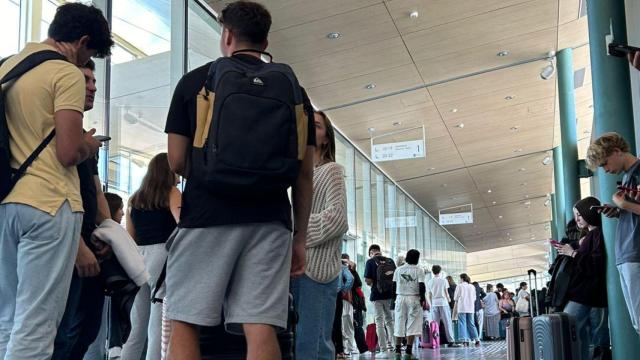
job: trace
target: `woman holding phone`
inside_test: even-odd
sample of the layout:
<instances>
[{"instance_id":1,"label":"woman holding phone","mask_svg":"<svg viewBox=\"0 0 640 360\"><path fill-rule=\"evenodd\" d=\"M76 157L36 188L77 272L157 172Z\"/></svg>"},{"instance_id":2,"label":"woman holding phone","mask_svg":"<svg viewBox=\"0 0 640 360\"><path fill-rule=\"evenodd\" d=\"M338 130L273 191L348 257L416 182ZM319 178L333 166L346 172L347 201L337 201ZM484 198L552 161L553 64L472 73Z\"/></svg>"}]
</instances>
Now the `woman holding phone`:
<instances>
[{"instance_id":1,"label":"woman holding phone","mask_svg":"<svg viewBox=\"0 0 640 360\"><path fill-rule=\"evenodd\" d=\"M575 317L583 359L588 359L589 346L592 341L594 346L594 357L610 358L611 354L608 324L606 277L606 269L605 264L606 258L603 233L601 229L602 223L601 216L598 208L601 204L599 200L593 197L588 197L577 202L573 209L575 220L579 228L588 230L587 234L581 239L577 250L569 245L555 245L560 254L571 257L573 264L573 269L567 293L568 302L564 309L565 312ZM587 332L591 328L591 333Z\"/></svg>"}]
</instances>

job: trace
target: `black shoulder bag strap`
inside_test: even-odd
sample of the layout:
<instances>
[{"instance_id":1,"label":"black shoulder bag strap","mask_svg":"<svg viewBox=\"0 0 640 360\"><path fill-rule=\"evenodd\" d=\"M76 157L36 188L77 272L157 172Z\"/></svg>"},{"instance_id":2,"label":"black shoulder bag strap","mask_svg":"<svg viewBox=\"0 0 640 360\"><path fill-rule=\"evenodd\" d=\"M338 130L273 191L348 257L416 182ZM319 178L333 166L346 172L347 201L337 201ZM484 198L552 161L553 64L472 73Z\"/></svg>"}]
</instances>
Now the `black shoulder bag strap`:
<instances>
[{"instance_id":1,"label":"black shoulder bag strap","mask_svg":"<svg viewBox=\"0 0 640 360\"><path fill-rule=\"evenodd\" d=\"M65 56L53 50L44 50L29 55L19 63L12 68L0 81L0 87L5 84L18 78L37 66L49 60L62 60L67 61ZM26 170L49 144L55 136L55 128L47 136L18 169L14 171L12 182L12 188L26 171ZM6 114L4 110L4 95L1 89L0 90L1 102L3 103L2 110L0 113L0 121L4 124L6 124ZM5 62L8 58L0 59L0 67Z\"/></svg>"}]
</instances>

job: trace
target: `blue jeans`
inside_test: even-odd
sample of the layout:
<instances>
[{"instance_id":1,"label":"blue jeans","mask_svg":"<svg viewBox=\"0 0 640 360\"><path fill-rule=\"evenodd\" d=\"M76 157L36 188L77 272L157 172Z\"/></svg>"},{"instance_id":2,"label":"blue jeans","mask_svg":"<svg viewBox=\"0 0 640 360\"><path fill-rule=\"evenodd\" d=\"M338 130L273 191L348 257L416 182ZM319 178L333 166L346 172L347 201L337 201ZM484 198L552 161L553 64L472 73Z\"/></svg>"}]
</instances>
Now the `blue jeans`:
<instances>
[{"instance_id":1,"label":"blue jeans","mask_svg":"<svg viewBox=\"0 0 640 360\"><path fill-rule=\"evenodd\" d=\"M332 337L332 331L336 307L336 301L338 285L338 278L326 284L319 283L311 279L306 274L301 277L293 280L292 286L295 308L298 314L299 321L296 328L296 342L295 347L296 359L315 360L334 360L336 355Z\"/></svg>"},{"instance_id":2,"label":"blue jeans","mask_svg":"<svg viewBox=\"0 0 640 360\"><path fill-rule=\"evenodd\" d=\"M474 313L458 313L458 318L459 342L466 342L479 340L477 328L474 321Z\"/></svg>"},{"instance_id":3,"label":"blue jeans","mask_svg":"<svg viewBox=\"0 0 640 360\"><path fill-rule=\"evenodd\" d=\"M590 343L596 346L609 346L610 343L608 321L608 313L607 308L600 308L590 307L570 300L565 307L564 312L571 315L575 318L582 356L582 359L588 359ZM589 335L589 328L592 330Z\"/></svg>"},{"instance_id":4,"label":"blue jeans","mask_svg":"<svg viewBox=\"0 0 640 360\"><path fill-rule=\"evenodd\" d=\"M67 302L66 309L55 340L52 360L82 360L89 347L95 340L100 330L102 318L102 314L104 299L104 295L102 283L98 277L81 278L74 272Z\"/></svg>"},{"instance_id":5,"label":"blue jeans","mask_svg":"<svg viewBox=\"0 0 640 360\"><path fill-rule=\"evenodd\" d=\"M0 204L0 359L23 360L45 360L51 357L57 329L63 316L68 295L79 242L82 213L73 213L68 202L64 202L54 216L29 206L20 204Z\"/></svg>"}]
</instances>

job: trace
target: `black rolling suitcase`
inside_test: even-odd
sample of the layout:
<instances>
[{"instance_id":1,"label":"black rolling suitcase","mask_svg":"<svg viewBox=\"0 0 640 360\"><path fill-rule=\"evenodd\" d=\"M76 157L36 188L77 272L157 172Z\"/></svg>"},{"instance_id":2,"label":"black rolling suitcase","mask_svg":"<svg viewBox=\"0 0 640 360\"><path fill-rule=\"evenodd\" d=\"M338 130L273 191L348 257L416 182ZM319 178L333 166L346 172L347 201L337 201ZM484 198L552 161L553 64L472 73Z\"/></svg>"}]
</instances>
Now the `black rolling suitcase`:
<instances>
[{"instance_id":1,"label":"black rolling suitcase","mask_svg":"<svg viewBox=\"0 0 640 360\"><path fill-rule=\"evenodd\" d=\"M246 341L244 336L234 335L225 331L224 324L212 327L201 327L200 334L200 347L202 360L242 360L246 359ZM283 360L291 360L295 359L295 326L297 322L297 314L294 307L292 297L290 294L288 324L286 330L278 334L278 338Z\"/></svg>"},{"instance_id":2,"label":"black rolling suitcase","mask_svg":"<svg viewBox=\"0 0 640 360\"><path fill-rule=\"evenodd\" d=\"M581 359L581 355L575 318L565 313L561 313L546 314L540 315L533 318L533 337L535 356L535 360L589 360L587 359ZM531 269L529 273L536 274L535 270Z\"/></svg>"}]
</instances>

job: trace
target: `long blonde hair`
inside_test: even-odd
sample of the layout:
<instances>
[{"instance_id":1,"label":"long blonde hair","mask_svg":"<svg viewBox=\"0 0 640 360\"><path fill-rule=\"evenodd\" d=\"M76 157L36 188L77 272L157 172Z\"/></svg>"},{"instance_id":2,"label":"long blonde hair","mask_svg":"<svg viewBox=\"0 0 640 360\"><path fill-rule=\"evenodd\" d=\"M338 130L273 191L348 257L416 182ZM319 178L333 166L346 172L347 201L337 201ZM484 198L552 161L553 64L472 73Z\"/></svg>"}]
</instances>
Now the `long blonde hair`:
<instances>
[{"instance_id":1,"label":"long blonde hair","mask_svg":"<svg viewBox=\"0 0 640 360\"><path fill-rule=\"evenodd\" d=\"M169 208L169 195L176 182L176 174L170 169L168 161L167 153L159 153L150 160L147 172L142 181L140 188L133 194L129 200L129 207L141 210L156 210Z\"/></svg>"}]
</instances>

